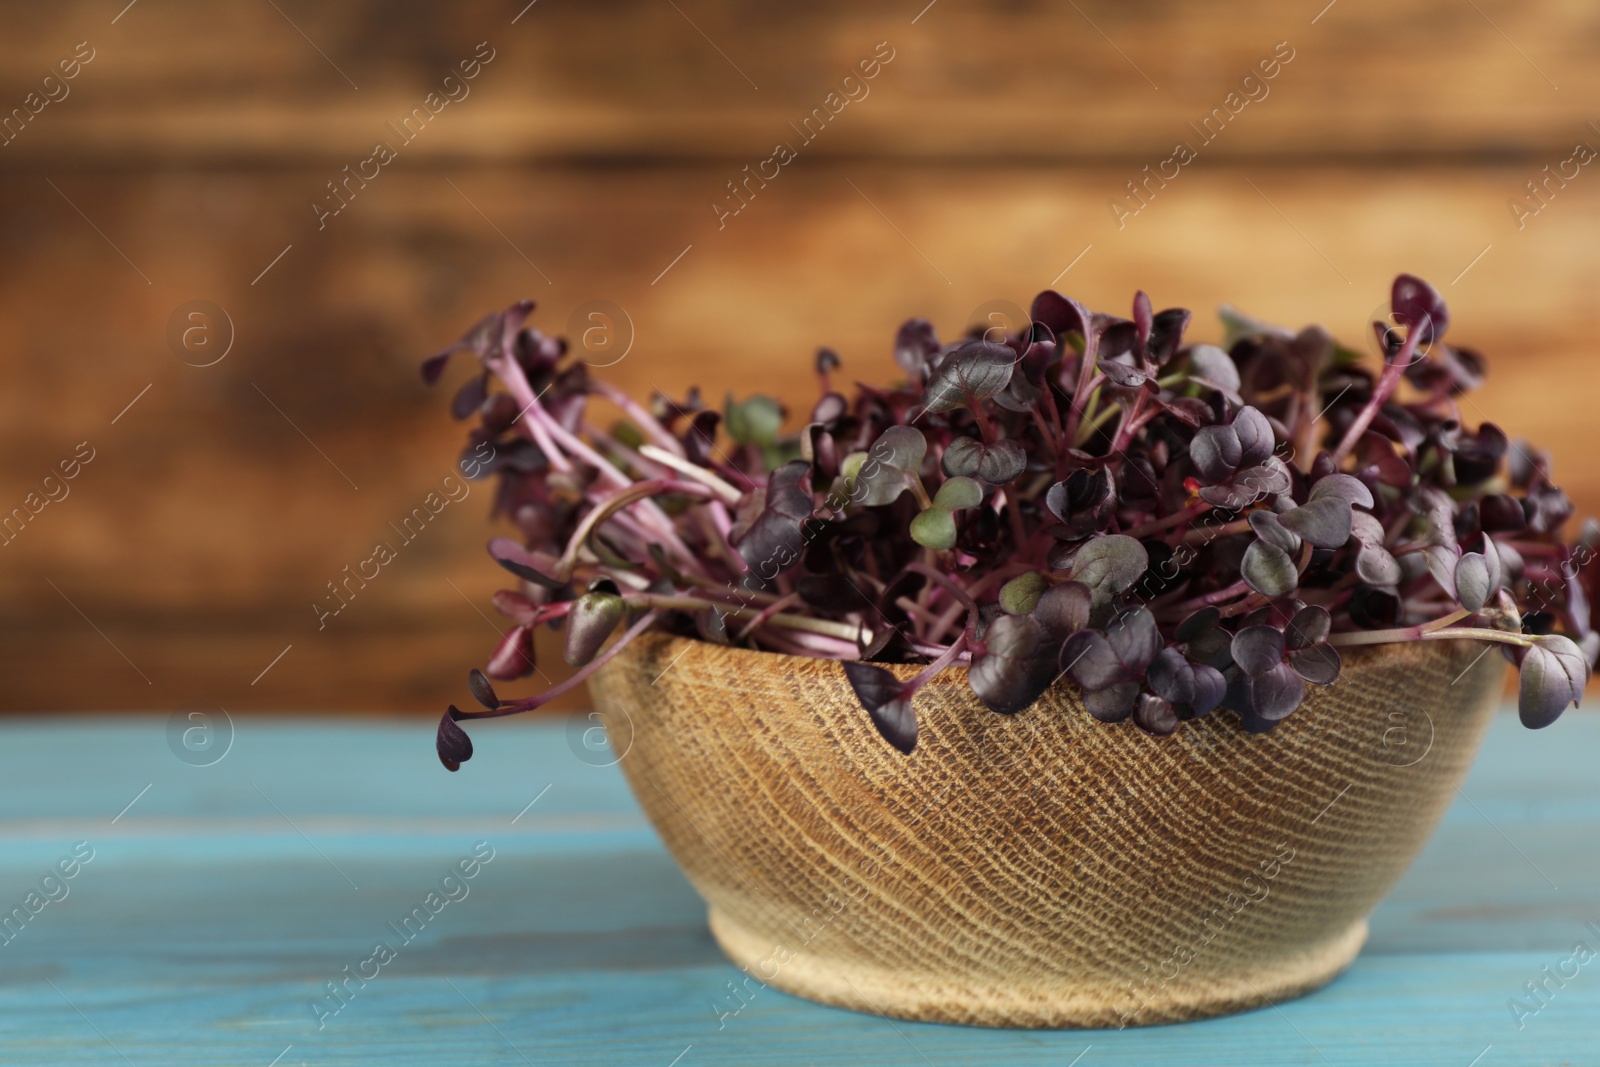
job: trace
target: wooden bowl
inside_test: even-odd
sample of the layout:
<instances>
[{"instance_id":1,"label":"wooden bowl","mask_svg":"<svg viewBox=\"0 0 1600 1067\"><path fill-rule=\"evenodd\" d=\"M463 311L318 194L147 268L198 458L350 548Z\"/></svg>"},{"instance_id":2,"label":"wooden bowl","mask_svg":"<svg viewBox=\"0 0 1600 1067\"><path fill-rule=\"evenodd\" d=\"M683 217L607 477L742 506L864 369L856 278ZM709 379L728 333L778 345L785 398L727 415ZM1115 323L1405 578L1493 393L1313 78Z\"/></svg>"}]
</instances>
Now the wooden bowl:
<instances>
[{"instance_id":1,"label":"wooden bowl","mask_svg":"<svg viewBox=\"0 0 1600 1067\"><path fill-rule=\"evenodd\" d=\"M730 959L746 972L724 997L730 1015L765 984L824 1003L910 1019L1007 1027L1115 1027L1193 1019L1275 1003L1320 987L1350 963L1366 940L1368 914L1412 862L1456 794L1499 698L1505 663L1475 642L1429 642L1348 650L1341 679L1331 687L1312 686L1303 707L1268 735L1247 735L1231 711L1184 724L1168 739L1093 720L1065 682L1014 718L988 712L966 688L964 670L952 667L919 693L920 745L908 758L886 745L854 698L839 663L731 648L656 633L636 640L591 681L633 793L709 908L710 929Z\"/></svg>"}]
</instances>

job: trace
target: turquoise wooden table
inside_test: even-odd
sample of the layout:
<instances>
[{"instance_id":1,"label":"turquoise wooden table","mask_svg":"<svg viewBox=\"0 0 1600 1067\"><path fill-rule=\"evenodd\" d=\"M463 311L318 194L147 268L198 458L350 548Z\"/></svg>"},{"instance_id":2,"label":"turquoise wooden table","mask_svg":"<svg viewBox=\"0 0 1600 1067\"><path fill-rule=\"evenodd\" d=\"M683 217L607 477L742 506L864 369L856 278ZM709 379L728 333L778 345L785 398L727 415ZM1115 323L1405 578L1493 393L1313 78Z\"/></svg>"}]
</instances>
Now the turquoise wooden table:
<instances>
[{"instance_id":1,"label":"turquoise wooden table","mask_svg":"<svg viewBox=\"0 0 1600 1067\"><path fill-rule=\"evenodd\" d=\"M217 713L208 747L184 746L183 719L55 717L0 725L0 1063L23 1065L559 1064L706 1067L713 1065L1068 1065L1423 1064L1451 1067L1600 1063L1600 962L1573 946L1600 948L1600 718L1574 712L1548 731L1531 735L1502 714L1469 781L1427 851L1374 917L1371 942L1351 969L1321 993L1224 1020L1125 1031L1001 1032L902 1022L830 1009L760 988L736 1011L727 984L738 976L709 938L702 909L581 720L479 728L477 757L457 776L441 771L432 752L433 723L235 719L231 733Z\"/></svg>"}]
</instances>

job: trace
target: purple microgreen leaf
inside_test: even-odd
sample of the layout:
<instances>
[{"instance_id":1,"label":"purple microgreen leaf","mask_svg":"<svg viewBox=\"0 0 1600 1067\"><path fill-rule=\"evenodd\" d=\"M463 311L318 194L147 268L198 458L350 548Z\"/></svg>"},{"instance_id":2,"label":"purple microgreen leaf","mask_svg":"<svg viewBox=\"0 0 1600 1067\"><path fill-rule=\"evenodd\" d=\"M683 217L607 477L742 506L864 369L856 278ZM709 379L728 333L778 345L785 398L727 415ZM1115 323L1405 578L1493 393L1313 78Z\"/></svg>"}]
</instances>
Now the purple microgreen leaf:
<instances>
[{"instance_id":1,"label":"purple microgreen leaf","mask_svg":"<svg viewBox=\"0 0 1600 1067\"><path fill-rule=\"evenodd\" d=\"M1149 377L1136 366L1113 359L1103 359L1097 362L1097 368L1114 384L1125 387L1135 388L1143 386Z\"/></svg>"},{"instance_id":2,"label":"purple microgreen leaf","mask_svg":"<svg viewBox=\"0 0 1600 1067\"><path fill-rule=\"evenodd\" d=\"M1358 479L1350 475L1341 473L1332 473L1319 478L1311 487L1308 501L1315 501L1327 497L1331 497L1344 501L1347 505L1372 508L1375 502L1370 489Z\"/></svg>"},{"instance_id":3,"label":"purple microgreen leaf","mask_svg":"<svg viewBox=\"0 0 1600 1067\"><path fill-rule=\"evenodd\" d=\"M1573 692L1573 702L1575 706L1579 704L1589 678L1591 659L1575 642L1562 634L1548 634L1537 639L1536 646L1552 654L1566 673Z\"/></svg>"},{"instance_id":4,"label":"purple microgreen leaf","mask_svg":"<svg viewBox=\"0 0 1600 1067\"><path fill-rule=\"evenodd\" d=\"M1479 538L1481 542L1481 553L1485 560L1488 571L1488 580L1492 589L1498 589L1503 584L1505 569L1502 559L1499 545L1490 537L1484 535Z\"/></svg>"},{"instance_id":5,"label":"purple microgreen leaf","mask_svg":"<svg viewBox=\"0 0 1600 1067\"><path fill-rule=\"evenodd\" d=\"M1105 468L1094 471L1080 469L1074 471L1064 480L1053 484L1046 492L1045 501L1047 509L1066 526L1069 539L1080 540L1100 531L1113 516L1118 501L1111 472Z\"/></svg>"},{"instance_id":6,"label":"purple microgreen leaf","mask_svg":"<svg viewBox=\"0 0 1600 1067\"><path fill-rule=\"evenodd\" d=\"M1217 484L1226 481L1238 467L1243 455L1242 446L1233 426L1207 426L1199 430L1191 441L1189 453L1199 475L1206 483Z\"/></svg>"},{"instance_id":7,"label":"purple microgreen leaf","mask_svg":"<svg viewBox=\"0 0 1600 1067\"><path fill-rule=\"evenodd\" d=\"M1150 361L1159 367L1164 366L1175 357L1191 319L1191 314L1187 309L1171 308L1158 312L1152 316L1147 347Z\"/></svg>"},{"instance_id":8,"label":"purple microgreen leaf","mask_svg":"<svg viewBox=\"0 0 1600 1067\"><path fill-rule=\"evenodd\" d=\"M811 465L802 460L795 460L780 467L769 475L760 514L734 543L738 553L759 581L770 582L798 561L806 544L801 525L811 517L814 505L811 488Z\"/></svg>"},{"instance_id":9,"label":"purple microgreen leaf","mask_svg":"<svg viewBox=\"0 0 1600 1067\"><path fill-rule=\"evenodd\" d=\"M1051 586L1042 593L1032 612L1034 617L1052 638L1063 640L1070 634L1082 630L1089 625L1094 595L1088 587L1078 582L1068 581Z\"/></svg>"},{"instance_id":10,"label":"purple microgreen leaf","mask_svg":"<svg viewBox=\"0 0 1600 1067\"><path fill-rule=\"evenodd\" d=\"M946 448L941 458L941 468L948 478L963 477L971 478L979 475L981 463L986 453L985 447L981 441L968 437L956 437Z\"/></svg>"},{"instance_id":11,"label":"purple microgreen leaf","mask_svg":"<svg viewBox=\"0 0 1600 1067\"><path fill-rule=\"evenodd\" d=\"M1287 494L1292 487L1293 479L1286 465L1277 456L1270 456L1259 466L1242 468L1235 476L1234 483L1254 492L1254 499L1259 499L1266 496Z\"/></svg>"},{"instance_id":12,"label":"purple microgreen leaf","mask_svg":"<svg viewBox=\"0 0 1600 1067\"><path fill-rule=\"evenodd\" d=\"M1126 720L1132 711L1139 692L1137 683L1127 682L1112 685L1102 689L1084 691L1082 697L1085 707L1096 719L1106 723L1114 723Z\"/></svg>"},{"instance_id":13,"label":"purple microgreen leaf","mask_svg":"<svg viewBox=\"0 0 1600 1067\"><path fill-rule=\"evenodd\" d=\"M843 661L842 666L847 678L858 699L866 710L870 711L898 698L903 688L902 683L889 670L858 661Z\"/></svg>"},{"instance_id":14,"label":"purple microgreen leaf","mask_svg":"<svg viewBox=\"0 0 1600 1067\"><path fill-rule=\"evenodd\" d=\"M490 681L478 668L472 668L469 673L469 687L474 697L481 705L490 710L496 710L500 706L500 702Z\"/></svg>"},{"instance_id":15,"label":"purple microgreen leaf","mask_svg":"<svg viewBox=\"0 0 1600 1067\"><path fill-rule=\"evenodd\" d=\"M895 341L894 356L896 363L915 381L921 381L926 373L928 361L942 349L933 325L925 319L915 318L906 322L900 327Z\"/></svg>"},{"instance_id":16,"label":"purple microgreen leaf","mask_svg":"<svg viewBox=\"0 0 1600 1067\"><path fill-rule=\"evenodd\" d=\"M1126 676L1135 677L1144 675L1148 667L1162 647L1162 641L1153 614L1145 607L1137 607L1121 613L1110 622L1105 632L1112 651L1123 665Z\"/></svg>"},{"instance_id":17,"label":"purple microgreen leaf","mask_svg":"<svg viewBox=\"0 0 1600 1067\"><path fill-rule=\"evenodd\" d=\"M846 661L842 664L848 681L857 698L884 739L903 754L910 754L915 748L918 735L918 721L909 696L904 695L904 687L892 673L883 668L855 661Z\"/></svg>"},{"instance_id":18,"label":"purple microgreen leaf","mask_svg":"<svg viewBox=\"0 0 1600 1067\"><path fill-rule=\"evenodd\" d=\"M1422 343L1427 344L1442 337L1449 327L1449 313L1443 297L1427 282L1413 275L1401 274L1394 280L1391 296L1391 311L1396 321L1410 329L1420 330Z\"/></svg>"},{"instance_id":19,"label":"purple microgreen leaf","mask_svg":"<svg viewBox=\"0 0 1600 1067\"><path fill-rule=\"evenodd\" d=\"M973 407L997 394L1004 389L1010 380L1017 357L1009 346L981 339L965 343L946 356L930 376L922 400L925 409L932 413L946 412L959 407Z\"/></svg>"},{"instance_id":20,"label":"purple microgreen leaf","mask_svg":"<svg viewBox=\"0 0 1600 1067\"><path fill-rule=\"evenodd\" d=\"M1581 649L1567 637L1560 635L1544 635L1523 653L1519 668L1519 715L1524 726L1535 730L1552 724L1569 705L1579 704L1588 674L1588 662Z\"/></svg>"},{"instance_id":21,"label":"purple microgreen leaf","mask_svg":"<svg viewBox=\"0 0 1600 1067\"><path fill-rule=\"evenodd\" d=\"M1136 345L1138 358L1144 358L1152 328L1153 310L1149 296L1142 290L1138 290L1133 301L1133 321L1136 332Z\"/></svg>"},{"instance_id":22,"label":"purple microgreen leaf","mask_svg":"<svg viewBox=\"0 0 1600 1067\"><path fill-rule=\"evenodd\" d=\"M535 670L534 651L531 630L525 626L514 626L506 632L486 665L486 672L492 679L511 680L526 676Z\"/></svg>"},{"instance_id":23,"label":"purple microgreen leaf","mask_svg":"<svg viewBox=\"0 0 1600 1067\"><path fill-rule=\"evenodd\" d=\"M626 615L626 605L621 597L611 592L591 591L577 598L566 619L565 632L564 659L569 666L580 667L590 662Z\"/></svg>"},{"instance_id":24,"label":"purple microgreen leaf","mask_svg":"<svg viewBox=\"0 0 1600 1067\"><path fill-rule=\"evenodd\" d=\"M549 589L561 589L569 583L545 573L541 568L546 562L510 538L499 537L491 540L488 545L488 551L498 564L511 573L525 580Z\"/></svg>"},{"instance_id":25,"label":"purple microgreen leaf","mask_svg":"<svg viewBox=\"0 0 1600 1067\"><path fill-rule=\"evenodd\" d=\"M1240 409L1234 418L1231 427L1236 434L1242 450L1242 458L1237 465L1241 467L1252 467L1264 464L1273 453L1275 446L1274 431L1268 418L1254 407L1247 406Z\"/></svg>"},{"instance_id":26,"label":"purple microgreen leaf","mask_svg":"<svg viewBox=\"0 0 1600 1067\"><path fill-rule=\"evenodd\" d=\"M1189 704L1195 699L1197 691L1194 670L1182 653L1174 648L1168 647L1161 650L1152 661L1147 673L1147 682L1152 690L1163 699L1176 704Z\"/></svg>"},{"instance_id":27,"label":"purple microgreen leaf","mask_svg":"<svg viewBox=\"0 0 1600 1067\"><path fill-rule=\"evenodd\" d=\"M720 452L715 443L716 432L722 418L720 413L710 409L696 412L688 418L686 429L682 437L684 450L688 459L697 465L709 466L713 458L720 457Z\"/></svg>"},{"instance_id":28,"label":"purple microgreen leaf","mask_svg":"<svg viewBox=\"0 0 1600 1067\"><path fill-rule=\"evenodd\" d=\"M1082 337L1087 337L1092 329L1090 312L1077 302L1052 290L1045 290L1037 295L1033 301L1030 313L1032 319L1047 326L1057 338L1075 332Z\"/></svg>"},{"instance_id":29,"label":"purple microgreen leaf","mask_svg":"<svg viewBox=\"0 0 1600 1067\"><path fill-rule=\"evenodd\" d=\"M1484 531L1492 533L1516 533L1526 528L1526 515L1520 503L1516 498L1506 494L1492 494L1479 500L1480 521Z\"/></svg>"},{"instance_id":30,"label":"purple microgreen leaf","mask_svg":"<svg viewBox=\"0 0 1600 1067\"><path fill-rule=\"evenodd\" d=\"M442 376L450 359L457 350L456 346L452 347L425 360L421 365L421 377L425 384L434 385Z\"/></svg>"},{"instance_id":31,"label":"purple microgreen leaf","mask_svg":"<svg viewBox=\"0 0 1600 1067\"><path fill-rule=\"evenodd\" d=\"M534 625L538 619L538 609L534 602L517 592L510 590L498 590L493 594L492 603L498 612L516 624L528 626Z\"/></svg>"},{"instance_id":32,"label":"purple microgreen leaf","mask_svg":"<svg viewBox=\"0 0 1600 1067\"><path fill-rule=\"evenodd\" d=\"M486 373L467 380L453 397L450 413L458 420L463 420L478 412L487 397L487 387L491 377Z\"/></svg>"},{"instance_id":33,"label":"purple microgreen leaf","mask_svg":"<svg viewBox=\"0 0 1600 1067\"><path fill-rule=\"evenodd\" d=\"M436 735L436 751L441 764L449 771L454 772L459 770L460 764L471 759L474 750L470 738L458 724L455 717L461 713L453 704L441 718Z\"/></svg>"},{"instance_id":34,"label":"purple microgreen leaf","mask_svg":"<svg viewBox=\"0 0 1600 1067\"><path fill-rule=\"evenodd\" d=\"M1496 587L1491 577L1489 563L1482 554L1469 552L1462 555L1456 563L1454 570L1455 596L1462 607L1474 613L1481 611Z\"/></svg>"},{"instance_id":35,"label":"purple microgreen leaf","mask_svg":"<svg viewBox=\"0 0 1600 1067\"><path fill-rule=\"evenodd\" d=\"M891 700L868 713L881 735L895 748L902 753L908 755L914 751L918 737L918 719L910 699Z\"/></svg>"},{"instance_id":36,"label":"purple microgreen leaf","mask_svg":"<svg viewBox=\"0 0 1600 1067\"><path fill-rule=\"evenodd\" d=\"M1352 511L1352 535L1362 546L1382 547L1387 534L1381 521L1367 512Z\"/></svg>"},{"instance_id":37,"label":"purple microgreen leaf","mask_svg":"<svg viewBox=\"0 0 1600 1067\"><path fill-rule=\"evenodd\" d=\"M1427 569L1441 588L1453 594L1455 589L1455 570L1459 560L1459 548L1455 546L1434 544L1422 550Z\"/></svg>"},{"instance_id":38,"label":"purple microgreen leaf","mask_svg":"<svg viewBox=\"0 0 1600 1067\"><path fill-rule=\"evenodd\" d=\"M1295 670L1285 663L1281 663L1269 670L1251 678L1252 710L1257 716L1270 721L1279 721L1285 718L1299 707L1305 695L1305 682Z\"/></svg>"},{"instance_id":39,"label":"purple microgreen leaf","mask_svg":"<svg viewBox=\"0 0 1600 1067\"><path fill-rule=\"evenodd\" d=\"M1205 606L1184 618L1175 629L1174 636L1178 641L1185 642L1192 640L1204 633L1215 629L1220 621L1220 610L1214 606Z\"/></svg>"},{"instance_id":40,"label":"purple microgreen leaf","mask_svg":"<svg viewBox=\"0 0 1600 1067\"><path fill-rule=\"evenodd\" d=\"M1297 610L1290 619L1284 631L1285 643L1289 649L1299 649L1308 647L1325 641L1331 630L1331 616L1327 609L1319 605L1309 605Z\"/></svg>"},{"instance_id":41,"label":"purple microgreen leaf","mask_svg":"<svg viewBox=\"0 0 1600 1067\"><path fill-rule=\"evenodd\" d=\"M1214 345L1200 344L1189 349L1187 357L1189 373L1204 384L1215 386L1236 394L1241 387L1241 379L1236 365L1231 357L1222 349Z\"/></svg>"},{"instance_id":42,"label":"purple microgreen leaf","mask_svg":"<svg viewBox=\"0 0 1600 1067\"><path fill-rule=\"evenodd\" d=\"M1319 684L1331 684L1338 678L1342 663L1341 657L1337 649L1327 644L1315 644L1310 646L1293 649L1288 655L1289 664L1297 674L1307 681Z\"/></svg>"},{"instance_id":43,"label":"purple microgreen leaf","mask_svg":"<svg viewBox=\"0 0 1600 1067\"><path fill-rule=\"evenodd\" d=\"M1198 491L1201 498L1215 506L1237 511L1262 500L1266 497L1287 492L1292 484L1290 476L1273 462L1243 469L1235 473L1229 485L1204 486Z\"/></svg>"},{"instance_id":44,"label":"purple microgreen leaf","mask_svg":"<svg viewBox=\"0 0 1600 1067\"><path fill-rule=\"evenodd\" d=\"M926 450L926 437L915 427L898 425L886 428L873 444L855 477L855 487L851 502L866 506L879 506L889 504L911 487L912 479L917 478Z\"/></svg>"},{"instance_id":45,"label":"purple microgreen leaf","mask_svg":"<svg viewBox=\"0 0 1600 1067\"><path fill-rule=\"evenodd\" d=\"M1169 736L1177 730L1178 720L1174 706L1163 698L1146 693L1139 695L1132 713L1133 722L1141 729L1155 736Z\"/></svg>"},{"instance_id":46,"label":"purple microgreen leaf","mask_svg":"<svg viewBox=\"0 0 1600 1067\"><path fill-rule=\"evenodd\" d=\"M1301 547L1301 537L1285 527L1276 513L1258 509L1248 514L1248 521L1252 529L1262 540L1287 553L1298 553Z\"/></svg>"},{"instance_id":47,"label":"purple microgreen leaf","mask_svg":"<svg viewBox=\"0 0 1600 1067\"><path fill-rule=\"evenodd\" d=\"M1385 548L1375 546L1361 548L1357 555L1355 565L1357 575L1362 581L1374 586L1395 586L1401 581L1402 573L1399 563Z\"/></svg>"},{"instance_id":48,"label":"purple microgreen leaf","mask_svg":"<svg viewBox=\"0 0 1600 1067\"><path fill-rule=\"evenodd\" d=\"M1042 628L1030 616L1002 614L991 622L983 638L984 648L973 656L968 675L971 688L989 709L1001 714L1014 714L1029 707L1049 685L1055 676L1048 657L1038 655L1043 636Z\"/></svg>"},{"instance_id":49,"label":"purple microgreen leaf","mask_svg":"<svg viewBox=\"0 0 1600 1067\"><path fill-rule=\"evenodd\" d=\"M1123 665L1117 658L1104 634L1097 630L1079 630L1068 637L1061 650L1060 656L1061 668L1071 674L1074 681L1085 691L1105 688L1122 680L1124 675Z\"/></svg>"},{"instance_id":50,"label":"purple microgreen leaf","mask_svg":"<svg viewBox=\"0 0 1600 1067\"><path fill-rule=\"evenodd\" d=\"M1148 565L1148 552L1138 540L1122 534L1106 534L1089 539L1079 549L1072 561L1070 578L1089 587L1094 594L1096 602L1105 602L1129 589L1144 573Z\"/></svg>"},{"instance_id":51,"label":"purple microgreen leaf","mask_svg":"<svg viewBox=\"0 0 1600 1067\"><path fill-rule=\"evenodd\" d=\"M1285 638L1282 632L1270 625L1252 625L1240 630L1232 639L1231 652L1234 661L1244 672L1252 677L1263 675L1281 663L1285 649Z\"/></svg>"},{"instance_id":52,"label":"purple microgreen leaf","mask_svg":"<svg viewBox=\"0 0 1600 1067\"><path fill-rule=\"evenodd\" d=\"M1342 547L1349 541L1352 530L1352 507L1345 500L1332 496L1325 496L1282 514L1278 519L1284 527L1319 548L1333 549Z\"/></svg>"},{"instance_id":53,"label":"purple microgreen leaf","mask_svg":"<svg viewBox=\"0 0 1600 1067\"><path fill-rule=\"evenodd\" d=\"M1299 577L1295 562L1285 551L1265 541L1257 540L1250 544L1240 564L1241 577L1255 591L1267 597L1284 597L1294 591L1298 584Z\"/></svg>"},{"instance_id":54,"label":"purple microgreen leaf","mask_svg":"<svg viewBox=\"0 0 1600 1067\"><path fill-rule=\"evenodd\" d=\"M1196 695L1189 703L1190 710L1197 717L1202 717L1221 705L1228 685L1222 672L1207 664L1193 664Z\"/></svg>"},{"instance_id":55,"label":"purple microgreen leaf","mask_svg":"<svg viewBox=\"0 0 1600 1067\"><path fill-rule=\"evenodd\" d=\"M991 485L999 486L1007 484L1021 475L1026 468L1027 456L1023 446L1016 441L1007 439L985 446L980 445L980 450L977 472L979 478Z\"/></svg>"}]
</instances>

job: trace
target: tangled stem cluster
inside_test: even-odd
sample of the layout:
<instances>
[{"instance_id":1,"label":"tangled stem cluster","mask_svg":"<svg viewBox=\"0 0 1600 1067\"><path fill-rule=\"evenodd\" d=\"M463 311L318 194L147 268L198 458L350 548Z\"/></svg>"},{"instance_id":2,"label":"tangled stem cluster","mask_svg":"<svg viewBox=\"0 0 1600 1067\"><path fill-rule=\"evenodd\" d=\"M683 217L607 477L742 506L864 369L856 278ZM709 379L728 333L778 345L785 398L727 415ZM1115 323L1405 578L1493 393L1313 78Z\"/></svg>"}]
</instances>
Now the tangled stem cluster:
<instances>
[{"instance_id":1,"label":"tangled stem cluster","mask_svg":"<svg viewBox=\"0 0 1600 1067\"><path fill-rule=\"evenodd\" d=\"M1034 299L1029 326L1011 335L992 330L944 343L926 320L905 322L893 341L902 383L841 389L837 353L817 352L818 400L797 432L785 432L786 411L764 395L707 408L697 394L639 404L567 357L566 343L526 326L530 301L489 316L422 369L432 383L458 350L475 354L481 368L455 394L454 415L475 421L467 448L493 443L496 507L520 536L490 541L490 554L520 582L494 599L512 625L470 687L482 710L449 709L439 724L439 758L453 771L472 751L460 721L526 712L577 685L651 626L715 642L840 661L857 698L888 743L909 754L917 742L916 692L947 666L962 665L974 694L995 713L1016 714L1067 675L1094 717L1168 736L1185 720L1228 707L1249 731L1266 731L1297 710L1310 686L1337 680L1344 646L1464 638L1497 643L1521 671L1520 714L1528 727L1545 727L1580 697L1600 644L1590 618L1600 566L1588 566L1600 535L1591 523L1574 543L1561 537L1573 507L1551 478L1548 457L1486 423L1469 427L1459 404L1486 372L1477 352L1444 344L1450 315L1439 293L1421 279L1402 274L1391 291L1391 322L1373 324L1381 365L1375 368L1315 325L1294 333L1225 310L1223 344L1187 343L1188 310L1156 310L1140 291L1128 319L1094 312L1051 290ZM501 700L491 683L534 672L534 629L562 625L572 678L529 699ZM903 682L881 663L923 664ZM607 429L593 424L597 406L621 416Z\"/></svg>"}]
</instances>

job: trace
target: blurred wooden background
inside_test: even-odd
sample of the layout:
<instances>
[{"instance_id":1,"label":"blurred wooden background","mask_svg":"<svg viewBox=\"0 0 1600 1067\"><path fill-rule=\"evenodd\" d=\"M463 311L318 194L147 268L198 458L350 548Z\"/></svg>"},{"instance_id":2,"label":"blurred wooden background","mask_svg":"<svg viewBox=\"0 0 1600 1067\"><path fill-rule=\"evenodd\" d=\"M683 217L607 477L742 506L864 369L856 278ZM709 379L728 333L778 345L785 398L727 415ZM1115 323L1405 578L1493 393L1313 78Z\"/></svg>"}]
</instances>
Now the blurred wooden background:
<instances>
[{"instance_id":1,"label":"blurred wooden background","mask_svg":"<svg viewBox=\"0 0 1600 1067\"><path fill-rule=\"evenodd\" d=\"M770 4L675 0L311 4L305 0L99 0L0 7L0 113L13 115L0 156L1 511L10 511L85 440L96 457L0 554L0 708L433 709L464 696L464 674L493 644L486 491L451 506L322 632L311 605L451 471L462 432L415 366L485 311L531 295L540 328L559 333L579 304L604 298L627 310L636 339L613 375L628 390L768 391L808 406L810 352L828 342L864 380L889 376L893 328L920 314L955 333L986 300L1027 301L1050 283L1104 310L1124 311L1136 287L1197 312L1197 335L1213 337L1221 301L1294 326L1317 319L1357 343L1399 269L1423 273L1448 295L1455 339L1484 349L1493 363L1480 414L1545 445L1584 512L1600 511L1592 433L1600 175L1585 165L1519 222L1507 203L1586 143L1600 148L1600 8L1573 0L1126 1ZM493 50L475 78L319 231L312 204L445 81L461 62ZM168 319L195 299L224 308L235 336L221 362L177 358ZM1183 140L1199 154L1120 227L1107 204ZM721 229L711 205L783 140L800 153ZM792 131L873 52L894 56L809 145ZM1190 130L1235 92L1256 94L1209 144ZM1294 55L1269 82L1240 85L1274 51ZM92 57L69 82L44 80L75 52Z\"/></svg>"}]
</instances>

